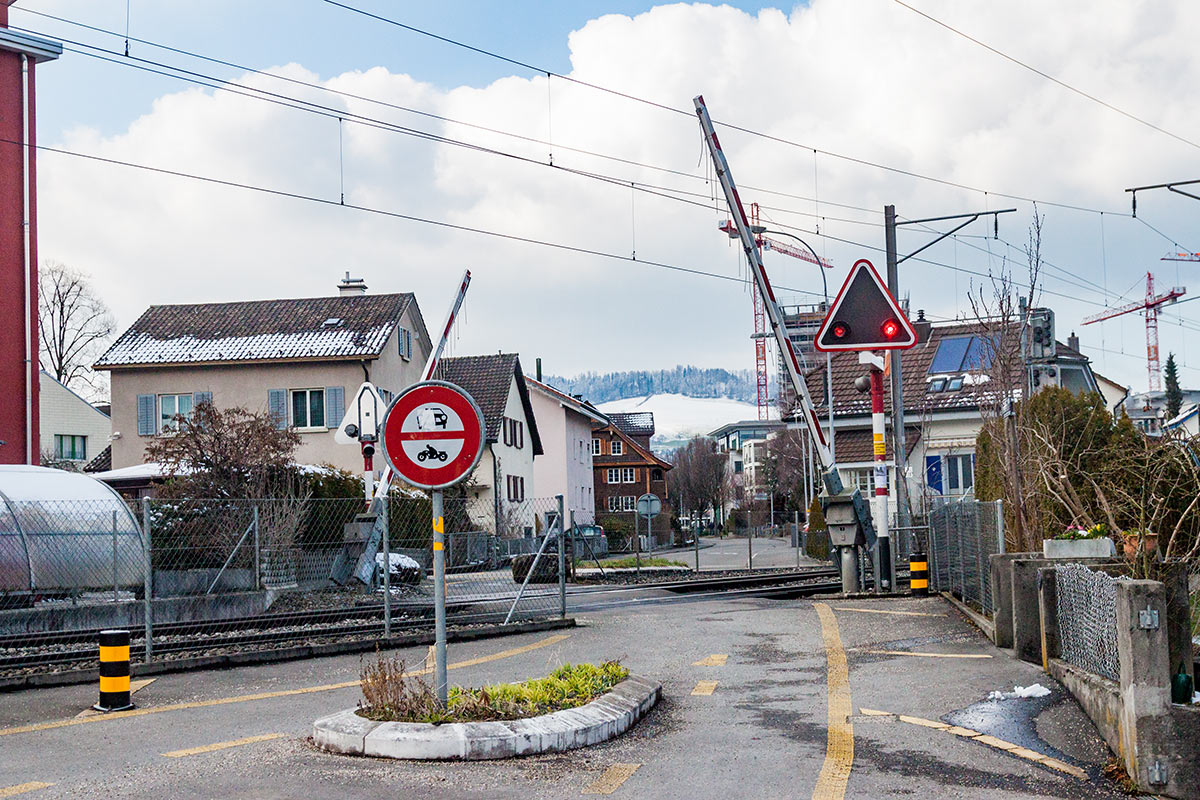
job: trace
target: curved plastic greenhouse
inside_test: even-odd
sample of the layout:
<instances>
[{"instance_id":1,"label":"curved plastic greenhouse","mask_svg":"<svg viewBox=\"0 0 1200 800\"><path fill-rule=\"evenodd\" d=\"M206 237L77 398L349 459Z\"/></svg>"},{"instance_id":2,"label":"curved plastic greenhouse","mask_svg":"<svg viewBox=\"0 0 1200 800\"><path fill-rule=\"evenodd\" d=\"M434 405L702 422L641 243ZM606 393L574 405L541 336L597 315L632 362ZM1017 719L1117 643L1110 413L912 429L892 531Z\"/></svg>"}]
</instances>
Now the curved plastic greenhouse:
<instances>
[{"instance_id":1,"label":"curved plastic greenhouse","mask_svg":"<svg viewBox=\"0 0 1200 800\"><path fill-rule=\"evenodd\" d=\"M109 486L86 475L48 468L27 466L0 466L0 601L74 595L82 593L140 586L144 572L142 541L138 524L126 502Z\"/></svg>"}]
</instances>

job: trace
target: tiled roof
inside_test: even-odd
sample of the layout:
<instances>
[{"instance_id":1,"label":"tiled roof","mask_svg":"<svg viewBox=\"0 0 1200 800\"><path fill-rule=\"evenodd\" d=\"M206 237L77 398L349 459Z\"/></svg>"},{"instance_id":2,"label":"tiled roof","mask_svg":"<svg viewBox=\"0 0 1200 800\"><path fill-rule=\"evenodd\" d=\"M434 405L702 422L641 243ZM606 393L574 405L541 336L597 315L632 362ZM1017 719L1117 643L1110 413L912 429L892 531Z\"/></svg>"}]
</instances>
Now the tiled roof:
<instances>
[{"instance_id":1,"label":"tiled roof","mask_svg":"<svg viewBox=\"0 0 1200 800\"><path fill-rule=\"evenodd\" d=\"M652 412L627 412L625 413L609 413L607 416L618 429L630 436L653 436L655 432L654 416Z\"/></svg>"},{"instance_id":2,"label":"tiled roof","mask_svg":"<svg viewBox=\"0 0 1200 800\"><path fill-rule=\"evenodd\" d=\"M110 444L83 467L83 471L87 473L104 472L112 469L112 446Z\"/></svg>"},{"instance_id":3,"label":"tiled roof","mask_svg":"<svg viewBox=\"0 0 1200 800\"><path fill-rule=\"evenodd\" d=\"M412 293L395 294L335 296L317 298L152 306L126 330L95 364L96 368L106 369L145 365L378 357L405 310L416 301ZM427 338L422 321L416 337Z\"/></svg>"},{"instance_id":4,"label":"tiled roof","mask_svg":"<svg viewBox=\"0 0 1200 800\"><path fill-rule=\"evenodd\" d=\"M872 431L868 429L837 430L834 445L838 464L869 462L874 460ZM921 426L906 424L905 448L907 457L921 439ZM895 454L890 433L886 437L887 457L890 461Z\"/></svg>"},{"instance_id":5,"label":"tiled roof","mask_svg":"<svg viewBox=\"0 0 1200 800\"><path fill-rule=\"evenodd\" d=\"M519 393L529 424L529 436L536 456L542 454L542 446L524 377L517 354L497 354L491 355L444 358L440 361L434 375L435 379L449 382L463 389L473 398L483 414L489 442L499 441L511 382L515 376Z\"/></svg>"},{"instance_id":6,"label":"tiled roof","mask_svg":"<svg viewBox=\"0 0 1200 800\"><path fill-rule=\"evenodd\" d=\"M929 370L941 340L955 336L988 335L981 324L972 322L932 326L929 338L908 350L892 351L892 357L901 356L906 414L920 415L931 412L977 409L993 399L998 388L990 386L986 376L977 371L954 373L969 375L960 391L928 392ZM871 401L869 392L859 392L854 386L854 379L868 373L868 367L859 363L858 352L834 352L832 360L834 404L835 416L871 415ZM814 402L822 416L826 405L824 385L826 367L821 363L807 372L806 381ZM885 408L890 409L891 395L890 380L884 380Z\"/></svg>"}]
</instances>

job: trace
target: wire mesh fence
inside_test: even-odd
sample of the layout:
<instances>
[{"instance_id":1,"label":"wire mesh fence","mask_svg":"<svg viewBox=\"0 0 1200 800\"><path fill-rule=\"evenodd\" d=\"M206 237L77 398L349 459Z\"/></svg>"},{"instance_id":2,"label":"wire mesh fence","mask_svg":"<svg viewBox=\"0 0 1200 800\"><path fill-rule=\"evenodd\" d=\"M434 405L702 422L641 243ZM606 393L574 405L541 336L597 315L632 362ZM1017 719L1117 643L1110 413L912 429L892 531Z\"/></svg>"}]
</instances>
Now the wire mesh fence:
<instances>
[{"instance_id":1,"label":"wire mesh fence","mask_svg":"<svg viewBox=\"0 0 1200 800\"><path fill-rule=\"evenodd\" d=\"M929 515L928 535L930 580L931 586L935 591L946 591L990 615L994 613L990 576L990 555L1004 552L1002 501L981 501L969 498L943 502L932 509Z\"/></svg>"},{"instance_id":2,"label":"wire mesh fence","mask_svg":"<svg viewBox=\"0 0 1200 800\"><path fill-rule=\"evenodd\" d=\"M1116 602L1116 579L1105 573L1092 570L1081 564L1056 565L1057 613L1061 658L1075 666L1113 681L1119 681L1119 664L1117 642Z\"/></svg>"},{"instance_id":3,"label":"wire mesh fence","mask_svg":"<svg viewBox=\"0 0 1200 800\"><path fill-rule=\"evenodd\" d=\"M173 659L234 649L272 649L348 637L372 638L432 626L434 616L432 568L432 507L427 496L392 496L378 515L366 513L361 498L177 499L33 502L0 504L0 673L87 665L96 659L95 632L106 627L129 628L134 635L133 660ZM484 625L565 615L565 570L560 570L560 548L566 561L572 541L564 523L561 497L512 501L451 495L444 502L447 566L447 618L451 625ZM577 551L598 537L581 530Z\"/></svg>"}]
</instances>

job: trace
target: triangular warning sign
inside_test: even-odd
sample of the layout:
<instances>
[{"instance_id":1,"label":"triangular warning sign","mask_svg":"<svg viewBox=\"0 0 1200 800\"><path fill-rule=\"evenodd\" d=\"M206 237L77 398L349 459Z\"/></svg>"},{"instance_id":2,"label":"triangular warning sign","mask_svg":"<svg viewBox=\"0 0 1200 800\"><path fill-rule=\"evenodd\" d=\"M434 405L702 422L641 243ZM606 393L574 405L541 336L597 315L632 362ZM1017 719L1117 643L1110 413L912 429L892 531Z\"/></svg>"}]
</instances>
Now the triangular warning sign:
<instances>
[{"instance_id":1,"label":"triangular warning sign","mask_svg":"<svg viewBox=\"0 0 1200 800\"><path fill-rule=\"evenodd\" d=\"M855 263L820 328L814 342L816 349L823 351L858 351L904 349L914 346L918 341L914 329L870 262L863 259Z\"/></svg>"}]
</instances>

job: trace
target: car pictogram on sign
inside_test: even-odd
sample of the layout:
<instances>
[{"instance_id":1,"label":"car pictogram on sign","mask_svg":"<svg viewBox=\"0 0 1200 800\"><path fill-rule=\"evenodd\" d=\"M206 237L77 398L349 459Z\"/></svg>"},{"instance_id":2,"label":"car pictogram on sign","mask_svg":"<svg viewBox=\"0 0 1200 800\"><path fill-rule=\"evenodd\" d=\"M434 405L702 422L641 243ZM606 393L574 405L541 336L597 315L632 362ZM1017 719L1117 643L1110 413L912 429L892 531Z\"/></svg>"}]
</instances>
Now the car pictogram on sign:
<instances>
[{"instance_id":1,"label":"car pictogram on sign","mask_svg":"<svg viewBox=\"0 0 1200 800\"><path fill-rule=\"evenodd\" d=\"M398 477L413 486L426 489L439 489L454 485L468 476L481 458L484 441L484 424L481 412L471 397L458 387L442 381L428 381L413 385L396 397L384 417L382 438L385 458Z\"/></svg>"}]
</instances>

